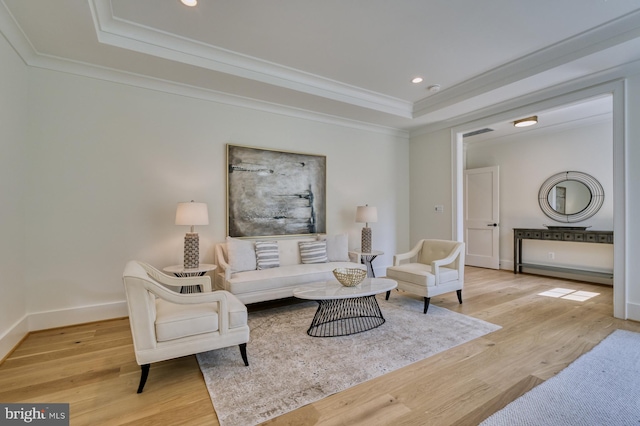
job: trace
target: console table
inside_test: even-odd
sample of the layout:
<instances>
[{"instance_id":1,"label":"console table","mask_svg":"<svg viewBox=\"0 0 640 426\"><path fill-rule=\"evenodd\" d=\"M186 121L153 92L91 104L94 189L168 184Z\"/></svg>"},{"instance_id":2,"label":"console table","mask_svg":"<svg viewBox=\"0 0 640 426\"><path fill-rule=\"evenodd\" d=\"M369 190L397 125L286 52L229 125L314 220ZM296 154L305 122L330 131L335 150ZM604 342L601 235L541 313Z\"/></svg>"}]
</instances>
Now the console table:
<instances>
[{"instance_id":1,"label":"console table","mask_svg":"<svg viewBox=\"0 0 640 426\"><path fill-rule=\"evenodd\" d=\"M591 243L600 244L613 244L613 231L594 231L567 229L546 229L514 228L514 274L523 272L523 268L532 269L544 275L545 271L549 275L561 277L608 284L613 284L613 273L604 272L588 271L571 268L567 268L544 265L523 263L522 258L523 247L522 240L540 240Z\"/></svg>"}]
</instances>

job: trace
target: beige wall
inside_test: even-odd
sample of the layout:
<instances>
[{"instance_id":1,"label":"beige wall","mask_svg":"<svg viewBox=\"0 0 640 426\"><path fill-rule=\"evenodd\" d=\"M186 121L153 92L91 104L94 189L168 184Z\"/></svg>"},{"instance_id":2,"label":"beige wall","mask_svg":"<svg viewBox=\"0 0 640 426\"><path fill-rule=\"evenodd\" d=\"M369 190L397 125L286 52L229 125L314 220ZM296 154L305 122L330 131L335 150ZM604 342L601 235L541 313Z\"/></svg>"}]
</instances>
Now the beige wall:
<instances>
[{"instance_id":1,"label":"beige wall","mask_svg":"<svg viewBox=\"0 0 640 426\"><path fill-rule=\"evenodd\" d=\"M27 165L25 157L26 135L28 111L27 98L27 68L2 36L0 38L0 114L0 359L19 341L27 330L26 317L26 291L24 273L28 266L25 257L24 231L25 227L25 169Z\"/></svg>"},{"instance_id":2,"label":"beige wall","mask_svg":"<svg viewBox=\"0 0 640 426\"><path fill-rule=\"evenodd\" d=\"M452 193L451 130L447 130L412 137L410 147L410 195L411 199L410 210L410 227L411 231L410 240L411 245L424 238L452 239ZM434 210L436 205L444 205L444 210L441 214Z\"/></svg>"},{"instance_id":3,"label":"beige wall","mask_svg":"<svg viewBox=\"0 0 640 426\"><path fill-rule=\"evenodd\" d=\"M620 154L624 159L625 166L624 187L624 195L620 197L621 201L614 206L614 211L623 212L626 217L623 221L626 231L623 235L617 234L616 240L626 239L625 249L622 257L624 265L624 285L614 289L614 300L621 300L619 293L624 293L626 301L621 307L621 316L640 321L640 282L637 278L640 274L640 230L640 226L635 219L640 211L640 168L636 166L640 163L640 121L636 119L640 114L640 74L634 74L625 77L624 94L619 94L626 104L623 114L614 115L614 140L618 131L617 122L622 122L620 128L624 128L620 137L624 140L625 152ZM446 150L447 139L451 148L451 132L455 130L451 128L422 135L412 136L410 144L411 182L410 205L411 223L411 240L415 241L417 235L435 234L444 236L453 233L452 221L447 229L439 229L433 220L433 205L444 199L446 190L451 191L451 186L447 189L424 190L423 185L430 181L435 182L434 175L441 174L443 182L451 172L451 156ZM508 110L495 112L505 117ZM445 205L445 216L447 208L451 209L451 205ZM622 192L622 188L613 188L617 190ZM614 147L614 159L616 154Z\"/></svg>"}]
</instances>

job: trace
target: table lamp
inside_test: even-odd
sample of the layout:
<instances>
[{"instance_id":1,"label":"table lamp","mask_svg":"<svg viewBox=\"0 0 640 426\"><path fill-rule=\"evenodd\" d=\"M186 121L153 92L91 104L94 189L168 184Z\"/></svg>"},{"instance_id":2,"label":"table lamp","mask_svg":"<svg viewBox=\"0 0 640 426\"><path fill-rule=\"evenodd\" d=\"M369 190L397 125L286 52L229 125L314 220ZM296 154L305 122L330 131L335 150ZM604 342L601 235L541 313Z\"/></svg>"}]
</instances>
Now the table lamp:
<instances>
[{"instance_id":1,"label":"table lamp","mask_svg":"<svg viewBox=\"0 0 640 426\"><path fill-rule=\"evenodd\" d=\"M186 233L184 241L184 269L199 268L199 236L194 230L194 225L208 225L209 223L207 203L197 203L192 200L191 202L180 202L177 207L175 225L187 225L191 227L189 232Z\"/></svg>"},{"instance_id":2,"label":"table lamp","mask_svg":"<svg viewBox=\"0 0 640 426\"><path fill-rule=\"evenodd\" d=\"M371 228L368 227L368 223L373 223L377 222L377 209L378 208L366 205L364 206L358 206L356 213L356 223L365 223L365 227L362 228L361 241L361 251L365 253L370 253L372 249L371 245L372 241L372 235Z\"/></svg>"}]
</instances>

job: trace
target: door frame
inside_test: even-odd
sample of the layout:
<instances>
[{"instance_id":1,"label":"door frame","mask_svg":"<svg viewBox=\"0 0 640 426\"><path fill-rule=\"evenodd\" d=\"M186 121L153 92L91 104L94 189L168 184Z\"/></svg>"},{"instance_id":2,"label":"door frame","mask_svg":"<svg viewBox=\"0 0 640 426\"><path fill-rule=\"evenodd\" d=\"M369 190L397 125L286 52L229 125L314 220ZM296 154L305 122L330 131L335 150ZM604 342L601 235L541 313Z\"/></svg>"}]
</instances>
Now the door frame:
<instances>
[{"instance_id":1,"label":"door frame","mask_svg":"<svg viewBox=\"0 0 640 426\"><path fill-rule=\"evenodd\" d=\"M627 306L626 270L627 261L626 242L627 217L626 212L626 180L625 155L627 142L625 132L625 112L624 80L617 80L552 98L496 114L455 127L451 129L452 171L452 213L453 217L452 236L453 240L461 241L464 235L463 208L463 173L465 161L465 155L462 135L466 132L498 122L509 121L514 117L534 114L539 111L572 103L601 95L611 95L613 107L613 166L614 232L614 269L613 292L613 316L622 319L628 319Z\"/></svg>"}]
</instances>

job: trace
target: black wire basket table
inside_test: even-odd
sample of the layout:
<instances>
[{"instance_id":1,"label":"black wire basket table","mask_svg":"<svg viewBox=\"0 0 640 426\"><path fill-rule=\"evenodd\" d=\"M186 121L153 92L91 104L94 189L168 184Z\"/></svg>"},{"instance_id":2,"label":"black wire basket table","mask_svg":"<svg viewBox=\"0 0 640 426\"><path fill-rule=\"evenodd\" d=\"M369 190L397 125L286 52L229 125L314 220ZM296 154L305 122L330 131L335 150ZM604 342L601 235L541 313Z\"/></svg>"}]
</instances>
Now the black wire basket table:
<instances>
[{"instance_id":1,"label":"black wire basket table","mask_svg":"<svg viewBox=\"0 0 640 426\"><path fill-rule=\"evenodd\" d=\"M367 278L357 286L345 287L336 280L313 284L295 289L294 296L301 299L314 300L319 304L307 334L314 337L333 337L350 335L370 330L382 325L385 321L375 296L381 293L387 292L397 287L396 281L384 278Z\"/></svg>"}]
</instances>

